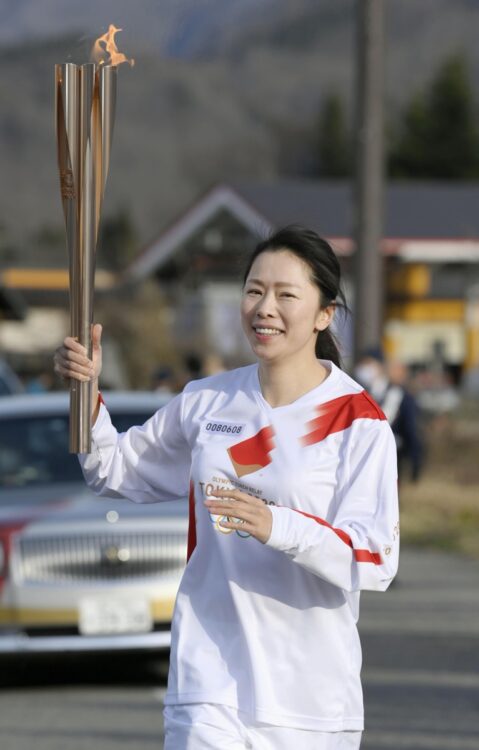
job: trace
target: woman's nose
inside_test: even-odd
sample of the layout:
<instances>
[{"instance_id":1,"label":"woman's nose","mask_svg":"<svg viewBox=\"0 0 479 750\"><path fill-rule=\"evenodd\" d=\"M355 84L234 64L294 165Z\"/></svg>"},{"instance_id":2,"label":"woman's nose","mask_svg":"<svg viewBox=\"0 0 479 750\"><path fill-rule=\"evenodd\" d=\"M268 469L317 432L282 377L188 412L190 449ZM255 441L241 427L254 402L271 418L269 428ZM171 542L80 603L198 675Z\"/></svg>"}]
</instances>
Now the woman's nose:
<instances>
[{"instance_id":1,"label":"woman's nose","mask_svg":"<svg viewBox=\"0 0 479 750\"><path fill-rule=\"evenodd\" d=\"M264 294L259 301L256 310L257 314L264 317L273 316L275 313L275 304L274 295L270 294Z\"/></svg>"}]
</instances>

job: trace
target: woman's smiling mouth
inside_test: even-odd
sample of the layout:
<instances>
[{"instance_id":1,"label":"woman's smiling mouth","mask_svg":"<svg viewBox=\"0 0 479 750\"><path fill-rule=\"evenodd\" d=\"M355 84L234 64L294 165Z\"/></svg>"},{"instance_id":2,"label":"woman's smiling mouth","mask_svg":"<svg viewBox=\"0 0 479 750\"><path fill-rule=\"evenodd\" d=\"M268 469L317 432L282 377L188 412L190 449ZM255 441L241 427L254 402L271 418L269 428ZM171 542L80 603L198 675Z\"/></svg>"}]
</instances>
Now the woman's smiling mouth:
<instances>
[{"instance_id":1,"label":"woman's smiling mouth","mask_svg":"<svg viewBox=\"0 0 479 750\"><path fill-rule=\"evenodd\" d=\"M253 329L257 337L263 338L267 338L280 335L285 331L279 330L281 329L272 328L264 326L253 326Z\"/></svg>"}]
</instances>

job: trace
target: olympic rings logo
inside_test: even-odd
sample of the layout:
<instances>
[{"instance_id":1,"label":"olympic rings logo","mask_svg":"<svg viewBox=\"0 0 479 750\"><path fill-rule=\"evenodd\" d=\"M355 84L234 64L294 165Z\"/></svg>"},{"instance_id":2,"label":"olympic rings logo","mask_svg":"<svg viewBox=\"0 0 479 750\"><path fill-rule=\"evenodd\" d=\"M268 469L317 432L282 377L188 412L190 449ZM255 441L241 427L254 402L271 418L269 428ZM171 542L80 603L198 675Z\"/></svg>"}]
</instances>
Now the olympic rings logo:
<instances>
[{"instance_id":1,"label":"olympic rings logo","mask_svg":"<svg viewBox=\"0 0 479 750\"><path fill-rule=\"evenodd\" d=\"M222 521L238 523L236 524L240 525L244 522L231 516L220 516L209 513L210 521L215 527L215 529L221 533L228 535L228 534L235 533L241 538L247 538L251 536L251 534L247 532L236 529L226 528L220 525Z\"/></svg>"}]
</instances>

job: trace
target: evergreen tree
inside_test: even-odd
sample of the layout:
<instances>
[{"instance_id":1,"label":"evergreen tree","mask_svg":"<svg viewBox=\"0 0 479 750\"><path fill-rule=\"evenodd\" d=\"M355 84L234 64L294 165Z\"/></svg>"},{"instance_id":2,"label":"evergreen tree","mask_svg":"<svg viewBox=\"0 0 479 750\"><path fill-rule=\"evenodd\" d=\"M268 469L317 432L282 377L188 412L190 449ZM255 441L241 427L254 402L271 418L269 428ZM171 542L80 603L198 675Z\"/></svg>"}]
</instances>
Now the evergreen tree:
<instances>
[{"instance_id":1,"label":"evergreen tree","mask_svg":"<svg viewBox=\"0 0 479 750\"><path fill-rule=\"evenodd\" d=\"M18 259L17 256L18 252L17 248L14 247L9 238L6 224L0 221L0 271L10 265L15 265Z\"/></svg>"},{"instance_id":2,"label":"evergreen tree","mask_svg":"<svg viewBox=\"0 0 479 750\"><path fill-rule=\"evenodd\" d=\"M322 177L343 177L351 175L352 171L351 156L351 143L345 121L344 111L341 99L337 94L331 93L326 98L322 107L319 119L318 136L319 171Z\"/></svg>"},{"instance_id":3,"label":"evergreen tree","mask_svg":"<svg viewBox=\"0 0 479 750\"><path fill-rule=\"evenodd\" d=\"M97 261L98 265L113 271L123 270L131 259L136 248L136 233L129 212L125 209L119 209L116 214L105 217L100 224L100 232Z\"/></svg>"},{"instance_id":4,"label":"evergreen tree","mask_svg":"<svg viewBox=\"0 0 479 750\"><path fill-rule=\"evenodd\" d=\"M471 179L479 176L479 132L476 122L475 105L466 62L462 56L453 56L447 60L439 71L429 90L425 93L415 95L404 113L397 137L389 155L389 171L391 176L400 177L443 179Z\"/></svg>"}]
</instances>

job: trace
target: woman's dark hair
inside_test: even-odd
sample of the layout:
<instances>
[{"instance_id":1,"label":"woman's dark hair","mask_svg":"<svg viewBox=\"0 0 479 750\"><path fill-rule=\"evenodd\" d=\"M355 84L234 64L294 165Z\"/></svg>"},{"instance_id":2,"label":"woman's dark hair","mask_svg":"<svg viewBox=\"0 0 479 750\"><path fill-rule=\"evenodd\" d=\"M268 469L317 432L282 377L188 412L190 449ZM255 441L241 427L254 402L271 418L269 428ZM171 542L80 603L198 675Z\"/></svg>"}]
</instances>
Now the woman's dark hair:
<instances>
[{"instance_id":1,"label":"woman's dark hair","mask_svg":"<svg viewBox=\"0 0 479 750\"><path fill-rule=\"evenodd\" d=\"M248 260L244 275L243 283L245 283L255 260L259 255L266 251L270 252L286 250L295 255L309 266L312 280L320 291L321 310L333 304L338 308L342 308L346 315L349 311L344 293L340 286L341 272L339 262L329 243L313 231L298 225L290 225L275 232L268 238L258 243ZM338 367L342 366L338 345L334 336L330 330L326 328L318 333L315 350L317 359L327 359L333 361Z\"/></svg>"}]
</instances>

